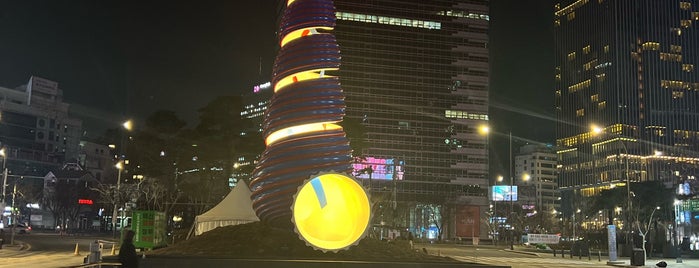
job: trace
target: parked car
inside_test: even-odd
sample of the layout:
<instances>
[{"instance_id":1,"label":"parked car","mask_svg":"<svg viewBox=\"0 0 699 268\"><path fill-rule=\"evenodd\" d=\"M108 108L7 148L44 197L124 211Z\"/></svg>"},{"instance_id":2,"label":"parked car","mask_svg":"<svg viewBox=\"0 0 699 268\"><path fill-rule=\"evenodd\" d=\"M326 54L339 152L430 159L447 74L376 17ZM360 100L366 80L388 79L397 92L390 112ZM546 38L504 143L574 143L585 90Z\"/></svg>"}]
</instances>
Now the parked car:
<instances>
[{"instance_id":1,"label":"parked car","mask_svg":"<svg viewBox=\"0 0 699 268\"><path fill-rule=\"evenodd\" d=\"M27 226L22 224L14 224L14 230L16 234L30 234L32 229L31 226ZM10 225L4 226L3 231L7 233L9 233L11 232L13 227L11 223Z\"/></svg>"}]
</instances>

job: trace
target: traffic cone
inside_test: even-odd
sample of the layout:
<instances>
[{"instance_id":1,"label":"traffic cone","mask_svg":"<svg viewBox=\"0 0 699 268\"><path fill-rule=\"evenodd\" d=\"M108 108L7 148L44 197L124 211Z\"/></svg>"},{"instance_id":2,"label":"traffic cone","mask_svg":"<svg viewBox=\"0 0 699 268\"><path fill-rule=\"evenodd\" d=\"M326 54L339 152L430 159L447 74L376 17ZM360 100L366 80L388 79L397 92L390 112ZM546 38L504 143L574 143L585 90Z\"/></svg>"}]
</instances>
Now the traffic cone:
<instances>
[{"instance_id":1,"label":"traffic cone","mask_svg":"<svg viewBox=\"0 0 699 268\"><path fill-rule=\"evenodd\" d=\"M80 255L79 248L79 243L76 243L74 254L75 255L77 256Z\"/></svg>"},{"instance_id":2,"label":"traffic cone","mask_svg":"<svg viewBox=\"0 0 699 268\"><path fill-rule=\"evenodd\" d=\"M111 253L111 255L115 255L115 244L112 244Z\"/></svg>"}]
</instances>

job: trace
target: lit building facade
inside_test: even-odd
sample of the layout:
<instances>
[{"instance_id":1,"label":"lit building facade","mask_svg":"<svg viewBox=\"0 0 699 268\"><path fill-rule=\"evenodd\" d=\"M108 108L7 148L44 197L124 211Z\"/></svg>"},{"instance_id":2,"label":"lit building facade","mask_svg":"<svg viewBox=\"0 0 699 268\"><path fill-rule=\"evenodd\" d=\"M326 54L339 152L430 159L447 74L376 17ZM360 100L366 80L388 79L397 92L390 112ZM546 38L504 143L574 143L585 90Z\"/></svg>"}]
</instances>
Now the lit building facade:
<instances>
[{"instance_id":1,"label":"lit building facade","mask_svg":"<svg viewBox=\"0 0 699 268\"><path fill-rule=\"evenodd\" d=\"M559 185L564 192L563 210L570 213L576 204L573 197L578 195L591 196L611 187L624 186L628 182L661 181L671 188L683 181L694 178L699 166L699 59L699 1L689 0L654 1L650 0L578 0L558 2L554 8L554 31L556 43L555 92L555 105L558 122L556 131L559 163Z\"/></svg>"},{"instance_id":2,"label":"lit building facade","mask_svg":"<svg viewBox=\"0 0 699 268\"><path fill-rule=\"evenodd\" d=\"M43 78L32 76L27 84L13 89L0 87L0 142L7 155L7 167L11 174L22 175L44 176L47 172L61 167L68 160L76 161L79 153L79 146L82 129L82 121L68 115L69 104L63 102L63 93L56 82Z\"/></svg>"},{"instance_id":3,"label":"lit building facade","mask_svg":"<svg viewBox=\"0 0 699 268\"><path fill-rule=\"evenodd\" d=\"M253 89L242 95L243 110L241 112L241 118L245 120L250 120L252 127L245 132L247 133L262 133L263 129L262 126L264 119L264 114L268 107L274 92L271 86L271 82L266 82L253 86ZM250 172L256 163L259 157L259 154L243 154L237 156L232 177L229 181L229 186L234 187L237 183L239 179L250 179Z\"/></svg>"},{"instance_id":4,"label":"lit building facade","mask_svg":"<svg viewBox=\"0 0 699 268\"><path fill-rule=\"evenodd\" d=\"M438 238L430 215L445 213L443 205L440 210L420 205L438 200L449 203L452 215L442 215L452 220L444 222L442 238L459 237L486 236L485 228L479 228L479 222L487 208L488 164L486 137L478 133L478 128L488 122L488 92L489 70L488 35L489 27L489 1L377 1L336 0L336 26L333 31L340 48L342 59L339 75L347 106L345 119L359 122L366 128L364 139L366 147L362 152L353 154L363 156L366 160L355 165L354 169L372 194L384 196L387 201L382 207L394 208L410 204L404 215L392 216L393 222L380 218L390 218L379 210L376 215L384 223L399 227L408 227L417 237ZM371 174L359 171L371 166Z\"/></svg>"},{"instance_id":5,"label":"lit building facade","mask_svg":"<svg viewBox=\"0 0 699 268\"><path fill-rule=\"evenodd\" d=\"M560 203L557 181L557 156L555 151L551 147L540 145L526 145L519 148L519 152L515 157L515 176L519 191L518 197L521 204L533 205L536 211L545 212L558 211Z\"/></svg>"}]
</instances>

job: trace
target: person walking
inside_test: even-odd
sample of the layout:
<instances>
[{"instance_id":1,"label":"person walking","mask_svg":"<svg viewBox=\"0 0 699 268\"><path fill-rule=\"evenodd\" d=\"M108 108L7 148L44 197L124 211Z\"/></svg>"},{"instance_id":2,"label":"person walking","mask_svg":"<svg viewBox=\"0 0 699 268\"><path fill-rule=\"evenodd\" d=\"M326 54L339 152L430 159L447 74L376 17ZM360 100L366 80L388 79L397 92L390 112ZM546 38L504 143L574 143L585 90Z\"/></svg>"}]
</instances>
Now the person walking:
<instances>
[{"instance_id":1,"label":"person walking","mask_svg":"<svg viewBox=\"0 0 699 268\"><path fill-rule=\"evenodd\" d=\"M138 256L136 253L135 247L133 243L133 239L135 234L133 230L128 230L125 235L120 248L119 253L119 260L124 268L137 268L139 260Z\"/></svg>"}]
</instances>

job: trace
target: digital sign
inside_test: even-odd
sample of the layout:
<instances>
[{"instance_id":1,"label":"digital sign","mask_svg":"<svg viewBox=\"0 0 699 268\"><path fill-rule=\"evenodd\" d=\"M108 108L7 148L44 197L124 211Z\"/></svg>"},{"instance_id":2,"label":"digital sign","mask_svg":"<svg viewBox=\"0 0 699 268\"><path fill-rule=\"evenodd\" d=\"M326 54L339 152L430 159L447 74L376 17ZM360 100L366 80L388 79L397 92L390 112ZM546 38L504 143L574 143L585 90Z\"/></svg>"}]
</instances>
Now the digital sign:
<instances>
[{"instance_id":1,"label":"digital sign","mask_svg":"<svg viewBox=\"0 0 699 268\"><path fill-rule=\"evenodd\" d=\"M363 179L393 180L394 178L397 180L403 180L404 168L404 161L388 158L383 158L367 157L360 163L354 163L352 166L356 178ZM366 171L370 166L372 171L371 175Z\"/></svg>"},{"instance_id":2,"label":"digital sign","mask_svg":"<svg viewBox=\"0 0 699 268\"><path fill-rule=\"evenodd\" d=\"M78 199L78 204L85 205L93 205L93 200L89 199Z\"/></svg>"},{"instance_id":3,"label":"digital sign","mask_svg":"<svg viewBox=\"0 0 699 268\"><path fill-rule=\"evenodd\" d=\"M515 201L519 200L517 198L518 186L501 185L491 186L491 200L494 201Z\"/></svg>"}]
</instances>

